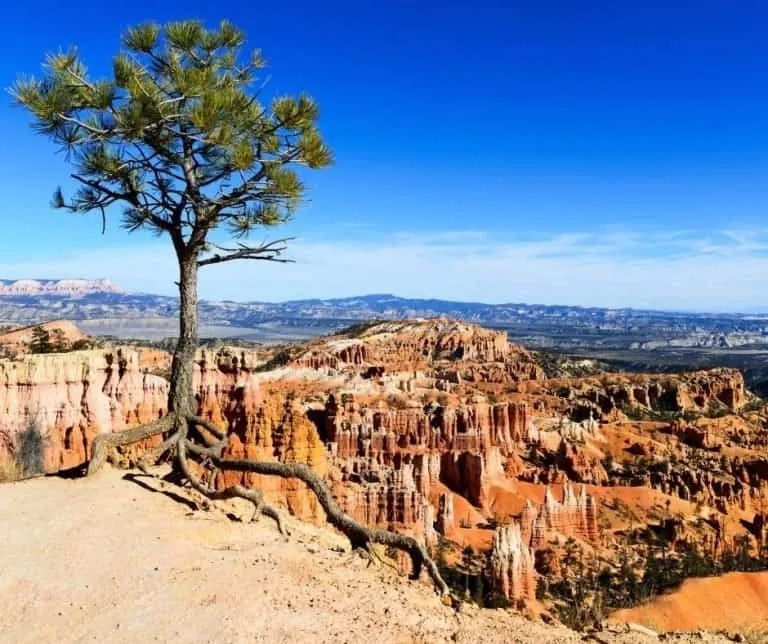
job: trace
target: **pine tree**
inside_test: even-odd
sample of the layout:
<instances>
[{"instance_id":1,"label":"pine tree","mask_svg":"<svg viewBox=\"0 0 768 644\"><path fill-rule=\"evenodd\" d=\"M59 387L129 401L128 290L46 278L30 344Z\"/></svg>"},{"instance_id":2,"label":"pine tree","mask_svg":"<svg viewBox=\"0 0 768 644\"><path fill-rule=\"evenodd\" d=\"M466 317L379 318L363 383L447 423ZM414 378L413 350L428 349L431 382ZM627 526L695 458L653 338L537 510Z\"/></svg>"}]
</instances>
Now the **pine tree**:
<instances>
[{"instance_id":1,"label":"pine tree","mask_svg":"<svg viewBox=\"0 0 768 644\"><path fill-rule=\"evenodd\" d=\"M251 500L257 511L280 521L280 515L264 501L260 491L236 486L217 491L204 484L190 467L189 459L206 460L220 470L234 470L301 479L314 491L332 523L349 537L355 547L369 548L375 542L405 550L411 557L416 577L424 564L441 593L448 590L424 548L412 538L381 530L368 530L342 512L325 484L305 465L223 459L226 432L196 415L192 377L198 338L198 269L237 260L285 261L286 238L255 245L246 241L251 233L288 222L302 202L305 191L300 172L330 166L333 156L318 130L319 106L307 95L265 98L265 83L258 80L266 64L259 50L243 55L244 33L225 20L214 30L195 20L157 24L144 24L128 29L122 39L123 49L113 58L111 78L94 80L76 50L48 56L43 78L22 78L10 89L18 104L31 112L36 130L61 147L75 168L71 176L80 188L68 199L60 188L54 193L53 206L74 213L100 213L103 229L110 206L122 205L122 223L127 231L148 231L169 240L178 264L179 334L172 361L167 416L148 425L95 439L88 470L93 473L104 463L109 449L160 434L166 435L163 449L174 452L176 469L195 488L212 499L237 496ZM201 444L198 429L203 427L215 438Z\"/></svg>"},{"instance_id":2,"label":"pine tree","mask_svg":"<svg viewBox=\"0 0 768 644\"><path fill-rule=\"evenodd\" d=\"M62 352L66 351L70 348L70 344L63 330L59 328L54 328L51 333L51 346L53 352Z\"/></svg>"},{"instance_id":3,"label":"pine tree","mask_svg":"<svg viewBox=\"0 0 768 644\"><path fill-rule=\"evenodd\" d=\"M31 339L29 347L31 353L35 354L50 353L53 351L50 334L43 326L35 326L32 330L31 335Z\"/></svg>"}]
</instances>

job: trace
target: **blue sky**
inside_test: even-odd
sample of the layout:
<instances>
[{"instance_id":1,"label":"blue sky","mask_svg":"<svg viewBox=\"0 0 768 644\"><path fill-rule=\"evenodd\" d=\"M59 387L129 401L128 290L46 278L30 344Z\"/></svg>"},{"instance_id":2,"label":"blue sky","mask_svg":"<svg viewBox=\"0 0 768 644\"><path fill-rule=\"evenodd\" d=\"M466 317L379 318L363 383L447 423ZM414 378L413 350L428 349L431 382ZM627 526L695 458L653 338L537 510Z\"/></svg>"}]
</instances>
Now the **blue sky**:
<instances>
[{"instance_id":1,"label":"blue sky","mask_svg":"<svg viewBox=\"0 0 768 644\"><path fill-rule=\"evenodd\" d=\"M201 18L212 25L226 17L242 27L270 61L271 88L278 93L308 90L322 106L321 127L337 158L335 167L310 175L311 200L285 232L300 237L292 249L295 265L242 264L210 268L201 281L202 295L211 299L276 300L379 292L458 299L716 310L768 310L768 82L768 40L763 36L768 7L764 2L579 2L459 3L339 2L247 3L173 2L131 2L128 8L92 2L42 3L13 3L0 9L7 55L0 60L0 76L7 87L19 73L37 73L45 52L77 44L93 71L106 70L124 27L146 20ZM150 236L127 235L113 222L103 237L96 219L51 211L48 197L56 185L68 186L66 165L50 143L29 130L27 116L6 98L0 104L0 129L5 153L0 158L0 179L6 199L0 243L0 277L107 277L130 289L172 294L174 277L169 247Z\"/></svg>"}]
</instances>

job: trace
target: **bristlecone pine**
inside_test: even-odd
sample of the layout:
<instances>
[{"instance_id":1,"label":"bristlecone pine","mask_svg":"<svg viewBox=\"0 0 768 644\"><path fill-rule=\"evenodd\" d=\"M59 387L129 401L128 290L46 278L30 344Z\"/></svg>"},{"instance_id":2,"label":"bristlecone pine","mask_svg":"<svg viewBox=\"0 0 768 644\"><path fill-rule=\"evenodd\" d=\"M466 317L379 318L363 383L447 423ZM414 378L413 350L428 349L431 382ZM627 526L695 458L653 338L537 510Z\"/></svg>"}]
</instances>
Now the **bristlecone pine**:
<instances>
[{"instance_id":1,"label":"bristlecone pine","mask_svg":"<svg viewBox=\"0 0 768 644\"><path fill-rule=\"evenodd\" d=\"M275 519L282 531L281 515L264 501L260 490L235 486L216 491L202 482L190 465L191 459L213 470L249 472L302 480L316 494L331 523L348 537L354 547L369 550L377 543L407 552L412 561L414 578L425 568L440 593L447 594L447 587L424 547L413 538L384 530L370 530L342 512L325 483L305 465L224 459L227 432L194 415L193 361L198 342L197 277L200 267L243 259L285 262L286 238L254 245L243 242L253 230L287 222L305 194L297 168L318 169L332 164L332 154L317 129L318 108L309 96L273 98L267 105L261 101L264 85L257 82L257 74L265 65L258 50L243 60L244 34L225 20L213 31L193 20L162 25L147 24L128 29L122 40L123 50L113 59L113 76L107 80L93 80L76 52L48 56L43 79L20 79L11 90L18 104L32 112L35 128L65 149L76 170L71 176L80 187L69 200L58 189L52 204L73 213L100 212L105 227L107 210L114 204L123 205L123 226L130 231L147 230L170 238L179 267L179 337L173 358L167 416L147 425L99 437L93 445L88 475L100 469L112 448L162 434L165 441L150 457L171 453L176 471L195 489L210 499L245 498L254 504L254 517L264 514ZM222 230L238 242L221 246Z\"/></svg>"}]
</instances>

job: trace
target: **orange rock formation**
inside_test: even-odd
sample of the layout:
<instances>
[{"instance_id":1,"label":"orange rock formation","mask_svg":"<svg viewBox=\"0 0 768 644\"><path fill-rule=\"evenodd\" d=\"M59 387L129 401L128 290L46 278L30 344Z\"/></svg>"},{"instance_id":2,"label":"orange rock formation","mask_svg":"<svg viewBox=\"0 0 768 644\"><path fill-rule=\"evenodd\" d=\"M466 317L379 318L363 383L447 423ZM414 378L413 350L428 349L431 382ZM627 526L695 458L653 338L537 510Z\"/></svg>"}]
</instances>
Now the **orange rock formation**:
<instances>
[{"instance_id":1,"label":"orange rock formation","mask_svg":"<svg viewBox=\"0 0 768 644\"><path fill-rule=\"evenodd\" d=\"M489 566L490 577L495 589L506 598L511 600L524 599L534 599L536 590L536 578L535 563L533 551L524 541L521 535L520 525L515 523L497 527L494 533Z\"/></svg>"},{"instance_id":2,"label":"orange rock formation","mask_svg":"<svg viewBox=\"0 0 768 644\"><path fill-rule=\"evenodd\" d=\"M17 361L0 361L0 425L7 438L0 448L8 452L13 450L16 434L33 426L44 438L46 471L53 472L79 466L88 459L91 442L98 434L123 429L158 418L166 411L168 384L163 378L140 372L137 352L129 350L85 351L62 354L31 355Z\"/></svg>"},{"instance_id":3,"label":"orange rock formation","mask_svg":"<svg viewBox=\"0 0 768 644\"><path fill-rule=\"evenodd\" d=\"M749 398L740 373L727 369L672 375L605 374L595 377L547 380L532 354L507 342L505 334L441 318L436 320L378 323L292 348L200 350L196 358L195 385L199 413L229 433L226 457L306 463L326 479L344 512L371 526L405 531L432 545L441 537L490 552L488 573L496 589L509 599L532 599L536 593L536 558L557 557L556 550L570 536L590 551L609 552L618 532L601 533L598 520L622 529L651 523L674 544L690 542L715 550L737 535L750 534L754 544L767 542L764 499L768 484L768 460L761 451L768 442L762 416L753 422L735 414ZM97 433L123 429L164 414L168 383L156 374L168 371L169 355L152 350L125 349L30 357L18 362L0 361L0 451L13 449L14 436L36 418L47 434L46 467L50 472L83 464ZM313 494L301 482L244 473L218 473L214 482L218 488L236 483L261 487L269 499L300 517L320 521L324 518ZM650 412L678 412L677 420L629 422L624 412L641 408ZM697 503L711 528L705 537L681 515L693 515ZM562 485L562 496L557 500L548 485ZM693 417L714 408L721 417ZM659 518L659 508L666 508L676 516ZM262 373L264 363L276 368Z\"/></svg>"}]
</instances>

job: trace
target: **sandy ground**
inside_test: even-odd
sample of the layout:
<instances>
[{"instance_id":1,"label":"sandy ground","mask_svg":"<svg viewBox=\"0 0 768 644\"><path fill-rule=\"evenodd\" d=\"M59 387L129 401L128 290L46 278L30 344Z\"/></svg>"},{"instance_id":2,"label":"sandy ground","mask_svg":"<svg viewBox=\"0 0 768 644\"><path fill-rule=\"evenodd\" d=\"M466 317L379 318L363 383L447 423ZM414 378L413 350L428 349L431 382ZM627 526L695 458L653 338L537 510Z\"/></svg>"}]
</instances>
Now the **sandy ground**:
<instances>
[{"instance_id":1,"label":"sandy ground","mask_svg":"<svg viewBox=\"0 0 768 644\"><path fill-rule=\"evenodd\" d=\"M147 478L132 479L123 472L108 470L84 481L47 478L0 486L0 641L5 642L259 642L515 642L539 644L582 641L582 635L529 620L510 612L465 607L458 613L441 603L426 583L410 582L386 567L370 567L360 558L343 551L344 541L327 531L292 521L293 537L286 542L266 519L252 525L228 520L222 511L191 511L181 489ZM600 634L598 641L649 642L649 636ZM228 507L249 517L247 506ZM694 641L725 641L707 636Z\"/></svg>"}]
</instances>

